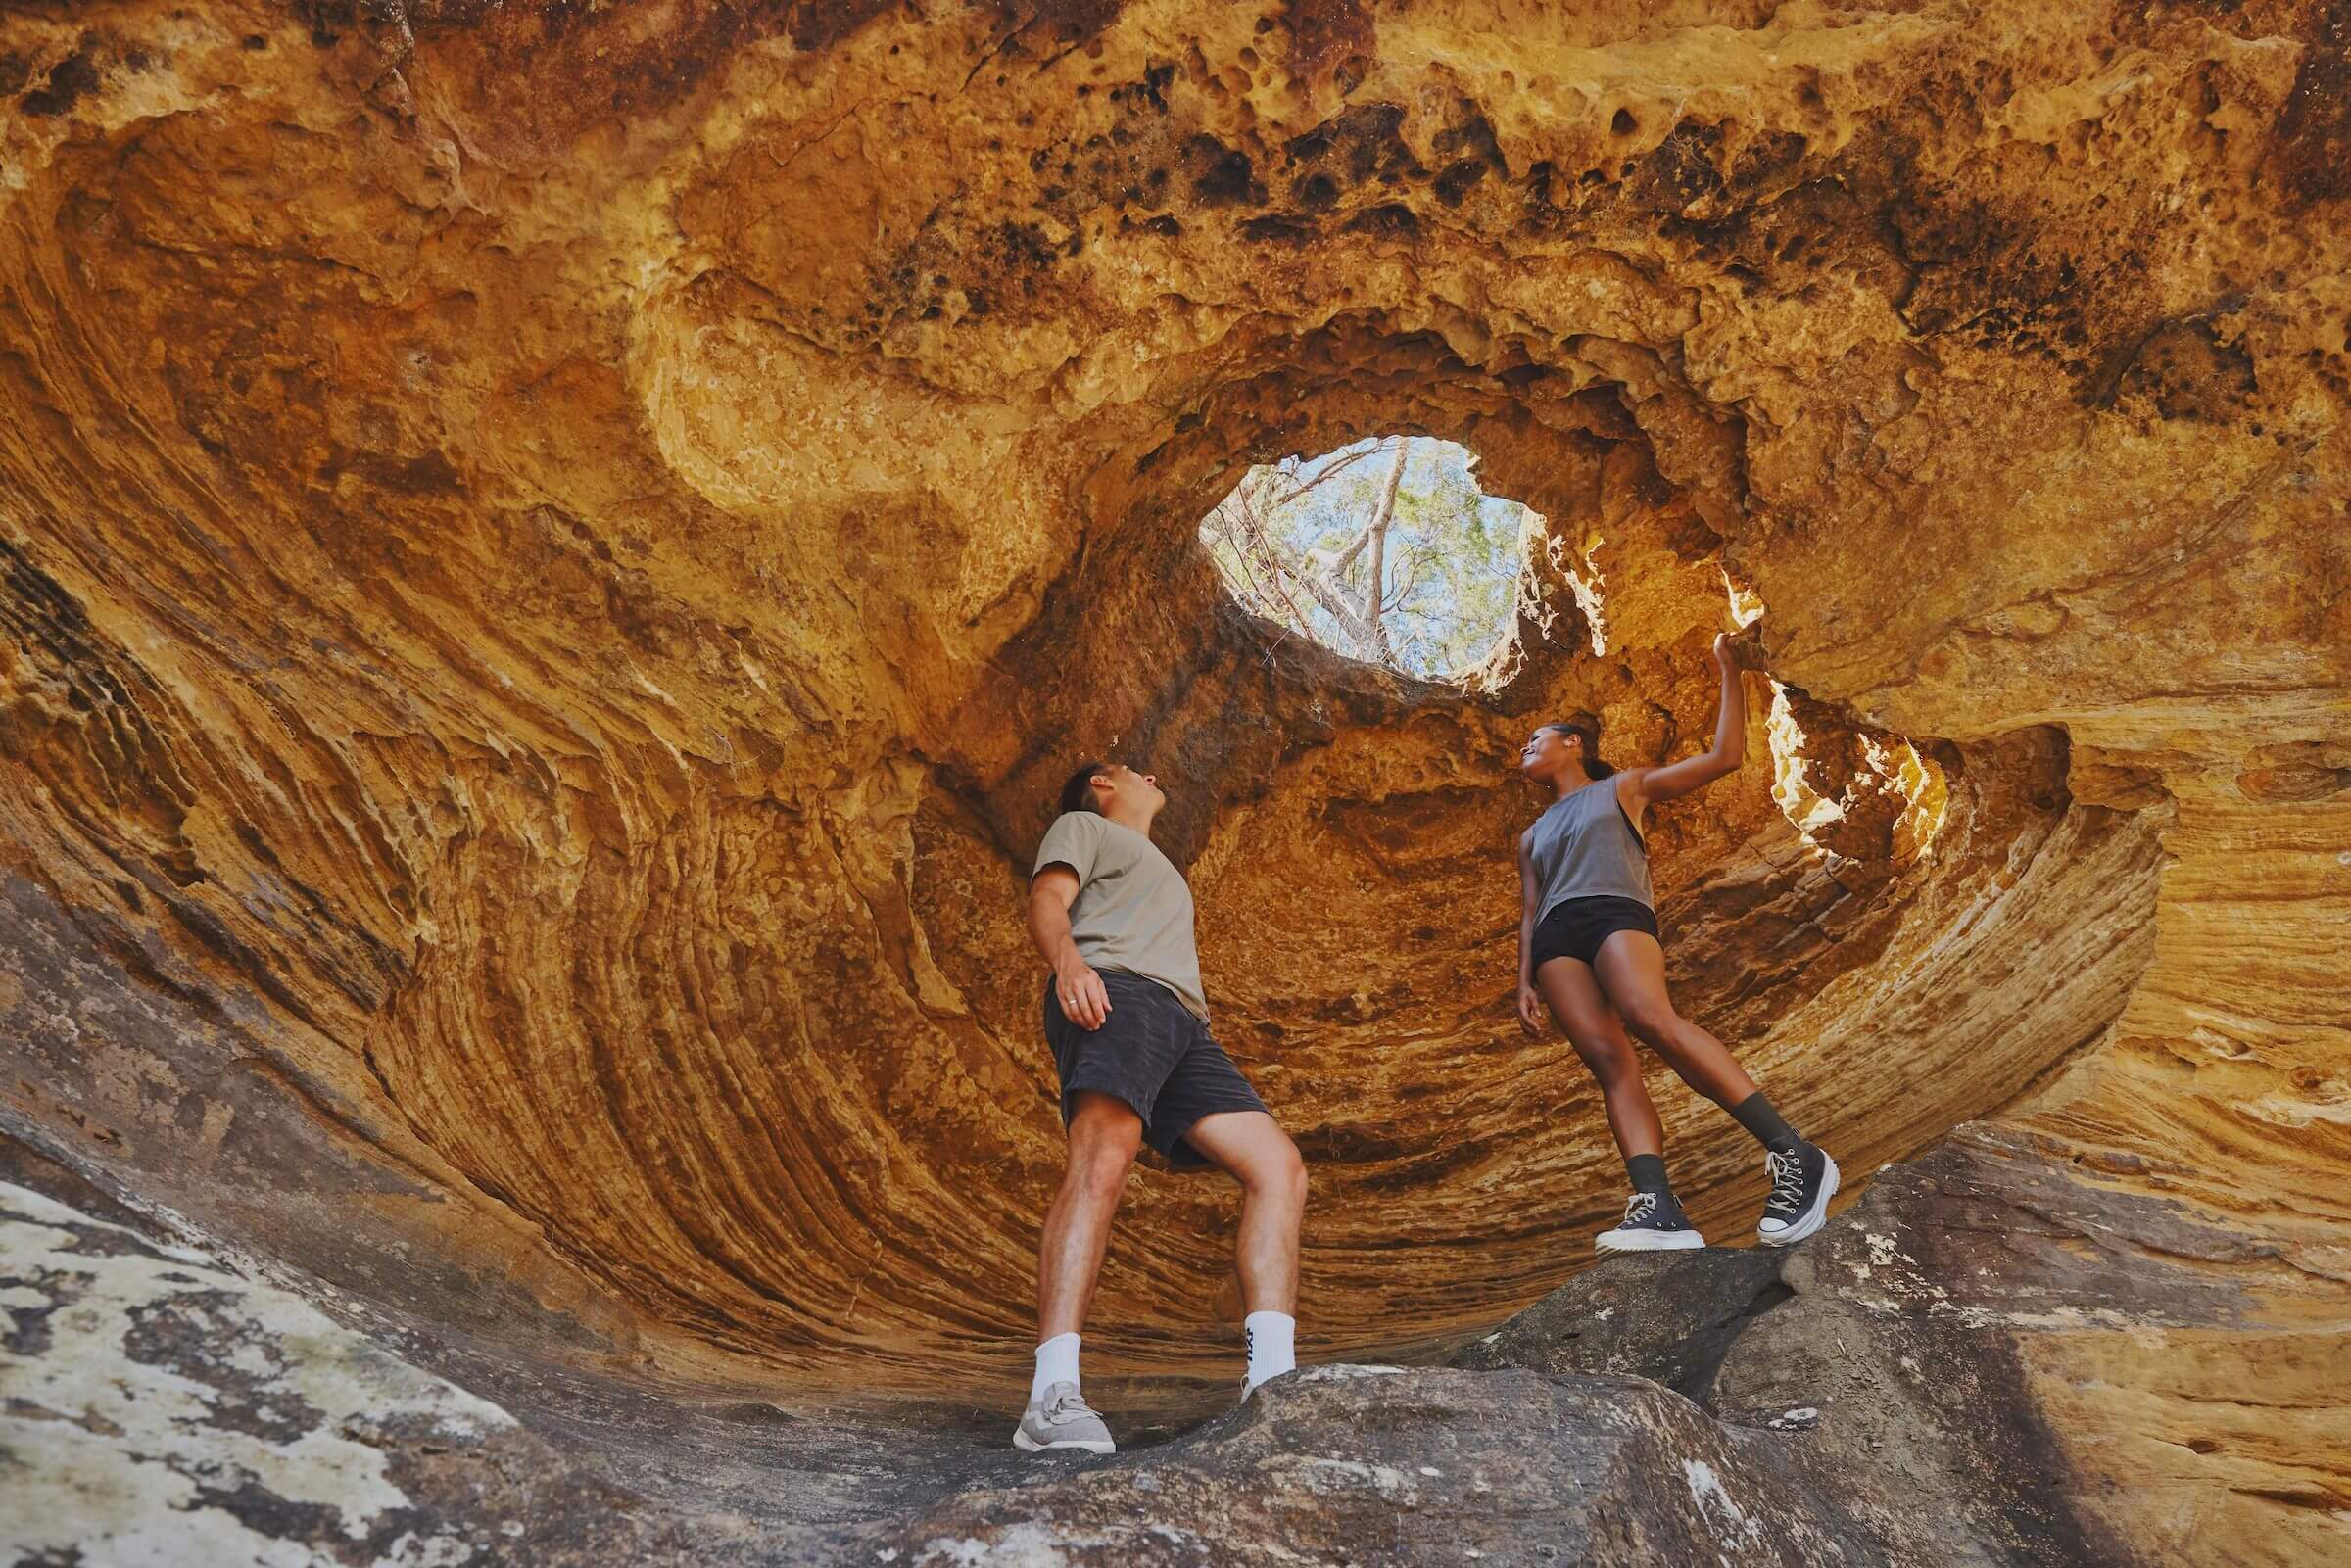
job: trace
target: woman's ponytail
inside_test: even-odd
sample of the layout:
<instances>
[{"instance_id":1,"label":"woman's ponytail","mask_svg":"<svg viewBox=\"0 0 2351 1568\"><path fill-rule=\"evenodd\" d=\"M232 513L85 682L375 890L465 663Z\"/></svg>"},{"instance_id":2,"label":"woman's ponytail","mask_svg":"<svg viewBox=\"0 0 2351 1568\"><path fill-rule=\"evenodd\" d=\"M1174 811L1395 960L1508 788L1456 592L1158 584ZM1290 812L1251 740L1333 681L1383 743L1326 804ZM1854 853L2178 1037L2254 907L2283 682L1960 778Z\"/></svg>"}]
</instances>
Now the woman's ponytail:
<instances>
[{"instance_id":1,"label":"woman's ponytail","mask_svg":"<svg viewBox=\"0 0 2351 1568\"><path fill-rule=\"evenodd\" d=\"M1555 722L1547 727L1563 735L1572 734L1582 740L1582 761L1586 776L1596 780L1610 777L1616 770L1599 757L1600 726L1597 716L1587 711L1579 711L1566 719Z\"/></svg>"}]
</instances>

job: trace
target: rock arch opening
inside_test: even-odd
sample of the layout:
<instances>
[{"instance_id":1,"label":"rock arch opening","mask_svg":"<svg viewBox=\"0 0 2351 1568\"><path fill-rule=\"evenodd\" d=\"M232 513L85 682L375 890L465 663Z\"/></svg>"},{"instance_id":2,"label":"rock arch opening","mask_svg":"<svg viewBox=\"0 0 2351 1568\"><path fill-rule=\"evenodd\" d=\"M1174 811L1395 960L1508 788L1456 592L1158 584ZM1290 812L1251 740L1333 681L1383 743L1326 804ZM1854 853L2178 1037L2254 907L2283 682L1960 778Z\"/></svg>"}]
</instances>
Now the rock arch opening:
<instances>
[{"instance_id":1,"label":"rock arch opening","mask_svg":"<svg viewBox=\"0 0 2351 1568\"><path fill-rule=\"evenodd\" d=\"M1443 684L1468 685L1501 659L1513 630L1526 554L1543 523L1531 508L1478 487L1474 453L1453 442L1391 435L1363 441L1313 456L1292 455L1250 467L1200 523L1200 535L1234 601L1259 618L1354 658Z\"/></svg>"}]
</instances>

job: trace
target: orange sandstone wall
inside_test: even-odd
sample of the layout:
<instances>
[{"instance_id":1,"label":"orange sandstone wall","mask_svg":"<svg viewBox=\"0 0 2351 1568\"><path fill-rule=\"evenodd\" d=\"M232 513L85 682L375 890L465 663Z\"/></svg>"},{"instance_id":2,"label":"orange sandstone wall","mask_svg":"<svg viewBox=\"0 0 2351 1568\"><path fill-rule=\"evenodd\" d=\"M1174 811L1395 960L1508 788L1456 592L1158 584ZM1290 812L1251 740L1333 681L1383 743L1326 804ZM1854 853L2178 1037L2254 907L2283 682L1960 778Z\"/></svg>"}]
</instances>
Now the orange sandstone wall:
<instances>
[{"instance_id":1,"label":"orange sandstone wall","mask_svg":"<svg viewBox=\"0 0 2351 1568\"><path fill-rule=\"evenodd\" d=\"M2142 1472L2166 1425L2247 1381L2309 1388L2351 1279L2351 828L2345 20L2328 5L1430 3L614 5L125 3L14 7L0 30L0 1016L6 1124L360 1301L593 1363L783 1390L979 1388L1021 1354L1034 1237L1060 1151L1016 890L1052 784L1081 750L1145 757L1174 788L1165 838L1195 879L1218 1026L1315 1162L1306 1262L1316 1354L1388 1350L1484 1325L1563 1279L1619 1185L1596 1097L1562 1042L1525 1043L1511 1019L1516 741L1562 706L1599 710L1621 760L1663 760L1703 742L1727 584L1761 598L1760 662L1791 690L1775 759L1758 673L1750 768L1660 821L1656 860L1680 990L1856 1175L1991 1116L2119 1187L2187 1202L2246 1239L2224 1268L2267 1314L2183 1362L2121 1336L2051 1352L2046 1397L2094 1463ZM1468 442L1487 484L1545 513L1513 640L1470 690L1403 683L1278 638L1223 598L1192 530L1248 461L1397 429ZM1103 1284L1101 1339L1142 1373L1185 1373L1224 1314L1225 1195L1147 1172ZM1760 1184L1735 1129L1662 1083L1681 1180L1706 1226L1742 1229ZM2340 1499L2344 1435L2308 1410L2284 1428ZM1597 587L1602 649L1570 588Z\"/></svg>"}]
</instances>

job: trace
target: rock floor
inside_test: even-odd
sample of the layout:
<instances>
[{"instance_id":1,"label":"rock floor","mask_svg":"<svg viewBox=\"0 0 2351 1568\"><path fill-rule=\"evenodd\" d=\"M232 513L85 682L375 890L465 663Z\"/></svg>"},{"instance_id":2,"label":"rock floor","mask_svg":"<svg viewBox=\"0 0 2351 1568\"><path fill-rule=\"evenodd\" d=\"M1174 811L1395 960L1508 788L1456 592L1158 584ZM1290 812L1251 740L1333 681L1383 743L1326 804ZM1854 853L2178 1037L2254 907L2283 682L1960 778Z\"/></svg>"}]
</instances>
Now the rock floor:
<instances>
[{"instance_id":1,"label":"rock floor","mask_svg":"<svg viewBox=\"0 0 2351 1568\"><path fill-rule=\"evenodd\" d=\"M2050 1428L2037 1375L2049 1342L2116 1332L2145 1338L2247 1326L2255 1305L2187 1262L2219 1238L2171 1207L2087 1184L2013 1138L1966 1128L1918 1164L1886 1171L1865 1199L1788 1254L1730 1248L1609 1261L1454 1352L1449 1365L1319 1364L1182 1430L1132 1433L1119 1455L1025 1457L1003 1446L1009 1412L943 1405L883 1414L689 1402L620 1379L502 1360L453 1341L387 1344L341 1324L316 1303L190 1245L18 1145L0 1190L0 1541L11 1564L844 1563L1080 1565L1097 1563L2117 1564L2137 1560L2100 1526L2096 1480ZM2228 1561L2318 1561L2341 1516L2306 1507Z\"/></svg>"}]
</instances>

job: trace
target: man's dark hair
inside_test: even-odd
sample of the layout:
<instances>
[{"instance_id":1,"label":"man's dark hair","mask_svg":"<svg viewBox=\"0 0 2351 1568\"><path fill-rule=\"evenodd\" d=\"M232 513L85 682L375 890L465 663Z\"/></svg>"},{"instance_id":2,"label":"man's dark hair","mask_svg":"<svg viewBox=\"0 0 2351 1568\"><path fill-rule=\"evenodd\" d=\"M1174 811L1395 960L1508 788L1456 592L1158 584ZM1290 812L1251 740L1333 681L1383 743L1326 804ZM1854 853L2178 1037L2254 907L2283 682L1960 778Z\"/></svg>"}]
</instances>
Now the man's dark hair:
<instances>
[{"instance_id":1,"label":"man's dark hair","mask_svg":"<svg viewBox=\"0 0 2351 1568\"><path fill-rule=\"evenodd\" d=\"M1061 789L1058 804L1059 815L1080 812L1099 813L1099 805L1089 780L1104 771L1107 765L1099 760L1089 760L1073 772Z\"/></svg>"},{"instance_id":2,"label":"man's dark hair","mask_svg":"<svg viewBox=\"0 0 2351 1568\"><path fill-rule=\"evenodd\" d=\"M1581 758L1586 775L1595 780L1610 777L1616 770L1599 757L1600 725L1596 716L1587 711L1579 711L1566 719L1551 723L1543 727L1564 735L1573 734L1582 740Z\"/></svg>"}]
</instances>

